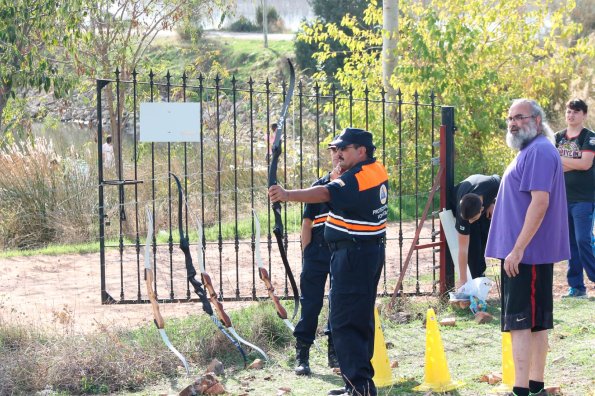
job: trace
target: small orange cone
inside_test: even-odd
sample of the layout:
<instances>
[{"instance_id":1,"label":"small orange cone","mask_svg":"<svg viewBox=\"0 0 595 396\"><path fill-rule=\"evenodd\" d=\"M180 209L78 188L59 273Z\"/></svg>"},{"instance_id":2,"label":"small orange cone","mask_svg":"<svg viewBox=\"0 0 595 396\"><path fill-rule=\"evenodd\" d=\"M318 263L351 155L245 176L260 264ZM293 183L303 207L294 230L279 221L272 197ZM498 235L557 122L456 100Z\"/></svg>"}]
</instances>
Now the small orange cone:
<instances>
[{"instance_id":1,"label":"small orange cone","mask_svg":"<svg viewBox=\"0 0 595 396\"><path fill-rule=\"evenodd\" d=\"M430 308L427 312L426 329L425 373L424 376L424 383L414 388L415 391L422 391L445 392L455 389L463 385L463 382L453 382L450 375L440 334L438 324L434 310Z\"/></svg>"},{"instance_id":2,"label":"small orange cone","mask_svg":"<svg viewBox=\"0 0 595 396\"><path fill-rule=\"evenodd\" d=\"M399 382L399 379L393 379L387 350L379 316L376 306L374 312L375 323L374 352L371 363L375 373L373 379L374 382L377 387L385 387Z\"/></svg>"},{"instance_id":3,"label":"small orange cone","mask_svg":"<svg viewBox=\"0 0 595 396\"><path fill-rule=\"evenodd\" d=\"M513 357L511 336L510 332L502 332L502 383L494 389L494 393L511 392L514 386L515 379L514 362Z\"/></svg>"}]
</instances>

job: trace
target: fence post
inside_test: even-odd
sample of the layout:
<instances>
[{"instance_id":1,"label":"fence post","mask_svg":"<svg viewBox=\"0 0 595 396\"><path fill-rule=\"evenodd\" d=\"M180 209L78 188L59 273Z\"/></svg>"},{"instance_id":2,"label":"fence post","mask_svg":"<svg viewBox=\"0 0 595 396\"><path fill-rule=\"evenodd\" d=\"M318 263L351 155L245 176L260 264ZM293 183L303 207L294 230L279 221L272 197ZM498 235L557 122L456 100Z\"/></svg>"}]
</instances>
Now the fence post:
<instances>
[{"instance_id":1,"label":"fence post","mask_svg":"<svg viewBox=\"0 0 595 396\"><path fill-rule=\"evenodd\" d=\"M102 90L109 82L105 80L96 80L97 110L97 151L98 155L97 159L98 171L98 198L99 234L100 256L101 290L101 298L102 304L106 304L110 302L111 299L106 290L105 273L105 221L103 173L103 160L102 156L103 150L102 143L103 145L102 110Z\"/></svg>"},{"instance_id":2,"label":"fence post","mask_svg":"<svg viewBox=\"0 0 595 396\"><path fill-rule=\"evenodd\" d=\"M443 106L441 110L440 149L440 161L444 171L442 175L440 199L440 207L442 208L454 210L451 204L454 191L454 135L456 128L455 126L454 107L450 106ZM446 246L440 250L440 294L443 295L450 289L454 287L454 263L449 250ZM441 226L440 237L444 242L446 239Z\"/></svg>"}]
</instances>

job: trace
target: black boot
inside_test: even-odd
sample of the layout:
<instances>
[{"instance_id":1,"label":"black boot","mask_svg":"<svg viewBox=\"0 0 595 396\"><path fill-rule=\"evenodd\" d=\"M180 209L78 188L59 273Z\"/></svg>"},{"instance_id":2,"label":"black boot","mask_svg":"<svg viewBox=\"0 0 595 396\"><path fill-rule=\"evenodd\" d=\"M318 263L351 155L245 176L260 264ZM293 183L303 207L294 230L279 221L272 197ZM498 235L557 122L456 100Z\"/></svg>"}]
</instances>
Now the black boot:
<instances>
[{"instance_id":1,"label":"black boot","mask_svg":"<svg viewBox=\"0 0 595 396\"><path fill-rule=\"evenodd\" d=\"M339 368L339 364L337 356L335 350L333 340L331 335L329 335L328 338L328 364L330 368Z\"/></svg>"},{"instance_id":2,"label":"black boot","mask_svg":"<svg viewBox=\"0 0 595 396\"><path fill-rule=\"evenodd\" d=\"M309 353L310 345L297 340L296 345L296 364L295 371L296 375L310 375L311 371L309 364Z\"/></svg>"}]
</instances>

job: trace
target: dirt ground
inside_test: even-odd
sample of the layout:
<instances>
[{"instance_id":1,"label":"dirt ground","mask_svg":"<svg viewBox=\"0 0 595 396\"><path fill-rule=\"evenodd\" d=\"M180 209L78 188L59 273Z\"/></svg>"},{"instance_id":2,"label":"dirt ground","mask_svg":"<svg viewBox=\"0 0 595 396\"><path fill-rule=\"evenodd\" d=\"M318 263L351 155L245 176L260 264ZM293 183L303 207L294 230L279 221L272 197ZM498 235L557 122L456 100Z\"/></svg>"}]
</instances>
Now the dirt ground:
<instances>
[{"instance_id":1,"label":"dirt ground","mask_svg":"<svg viewBox=\"0 0 595 396\"><path fill-rule=\"evenodd\" d=\"M89 332L106 326L135 327L152 321L150 305L126 304L101 305L100 256L96 254L19 257L0 260L0 321L18 323L52 329L61 332ZM256 289L258 297L265 295L264 285L257 277L253 279L251 245L247 242L240 244L237 258L233 244L225 246L221 254L217 248L209 249L207 270L211 273L217 291L223 290L225 297L234 297L236 288L241 290L241 295L250 296L252 288ZM143 276L143 250L137 260L135 249L125 250L121 259L117 248L106 251L106 288L112 297L117 300L122 296L126 299L147 298ZM166 246L158 251L157 291L160 298L168 297L173 289L175 298L184 298L187 294L182 252L175 245L171 258L172 268L177 268L170 277L169 251ZM402 251L398 249L398 231L391 230L387 250L387 271L378 288L392 294L392 288L399 274L398 261L400 255L406 256L411 241L405 240ZM413 258L407 274L406 291L415 289L414 275L418 273L427 278L421 286L422 291L431 291L432 259L430 249ZM173 303L160 305L164 318L185 316L198 313L200 309L197 303ZM567 289L565 278L566 263L556 264L555 297L560 297ZM275 259L276 246L273 246L273 282L279 296L284 292L280 259ZM299 283L299 244L290 244L289 257L296 279ZM252 302L237 302L225 301L225 308L231 310ZM265 242L260 248L266 261L268 256ZM409 227L403 234L412 237L413 227ZM221 275L217 269L219 261L224 270ZM491 293L497 298L495 287ZM239 270L236 278L236 264Z\"/></svg>"}]
</instances>

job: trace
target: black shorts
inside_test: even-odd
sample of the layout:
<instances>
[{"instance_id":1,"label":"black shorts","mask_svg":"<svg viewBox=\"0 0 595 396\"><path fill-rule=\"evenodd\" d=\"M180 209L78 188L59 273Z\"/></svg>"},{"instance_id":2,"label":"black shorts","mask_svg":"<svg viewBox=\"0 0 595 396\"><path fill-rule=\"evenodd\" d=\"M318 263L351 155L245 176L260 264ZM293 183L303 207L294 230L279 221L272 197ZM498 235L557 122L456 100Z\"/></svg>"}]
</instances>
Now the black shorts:
<instances>
[{"instance_id":1,"label":"black shorts","mask_svg":"<svg viewBox=\"0 0 595 396\"><path fill-rule=\"evenodd\" d=\"M541 331L553 328L553 264L541 264L537 265L519 264L519 274L511 279L503 269L504 259L501 263L502 294L501 319L501 330L504 332L529 329L533 332Z\"/></svg>"}]
</instances>

